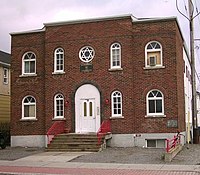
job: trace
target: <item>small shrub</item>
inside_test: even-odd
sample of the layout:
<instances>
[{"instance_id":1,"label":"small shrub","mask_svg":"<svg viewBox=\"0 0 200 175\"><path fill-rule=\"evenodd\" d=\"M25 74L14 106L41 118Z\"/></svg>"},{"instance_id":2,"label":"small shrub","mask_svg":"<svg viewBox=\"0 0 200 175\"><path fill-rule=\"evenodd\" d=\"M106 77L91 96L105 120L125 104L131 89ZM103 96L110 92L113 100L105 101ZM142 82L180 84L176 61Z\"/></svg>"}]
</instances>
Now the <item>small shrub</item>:
<instances>
[{"instance_id":1,"label":"small shrub","mask_svg":"<svg viewBox=\"0 0 200 175\"><path fill-rule=\"evenodd\" d=\"M4 123L6 122L2 123L4 122L0 123L0 131L3 135L6 141L6 145L9 146L10 144L10 123L8 122Z\"/></svg>"}]
</instances>

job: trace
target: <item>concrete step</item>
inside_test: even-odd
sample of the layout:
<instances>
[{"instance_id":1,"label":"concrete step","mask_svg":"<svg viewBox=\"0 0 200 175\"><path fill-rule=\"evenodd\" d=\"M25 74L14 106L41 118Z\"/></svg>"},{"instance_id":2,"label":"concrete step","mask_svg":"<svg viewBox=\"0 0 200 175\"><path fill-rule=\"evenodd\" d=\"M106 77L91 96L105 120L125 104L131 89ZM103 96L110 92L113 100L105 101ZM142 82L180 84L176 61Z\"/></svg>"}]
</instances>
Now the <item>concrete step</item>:
<instances>
[{"instance_id":1,"label":"concrete step","mask_svg":"<svg viewBox=\"0 0 200 175\"><path fill-rule=\"evenodd\" d=\"M87 149L79 149L75 148L71 149L70 147L70 149L64 148L47 148L46 151L53 152L97 152L100 150L98 149L91 149L93 148Z\"/></svg>"},{"instance_id":2,"label":"concrete step","mask_svg":"<svg viewBox=\"0 0 200 175\"><path fill-rule=\"evenodd\" d=\"M76 151L74 152L80 151L84 151L97 152L101 148L101 144L98 144L98 139L96 133L88 134L82 134L70 133L66 134L60 134L54 137L51 142L48 146L47 151L66 151L70 152Z\"/></svg>"}]
</instances>

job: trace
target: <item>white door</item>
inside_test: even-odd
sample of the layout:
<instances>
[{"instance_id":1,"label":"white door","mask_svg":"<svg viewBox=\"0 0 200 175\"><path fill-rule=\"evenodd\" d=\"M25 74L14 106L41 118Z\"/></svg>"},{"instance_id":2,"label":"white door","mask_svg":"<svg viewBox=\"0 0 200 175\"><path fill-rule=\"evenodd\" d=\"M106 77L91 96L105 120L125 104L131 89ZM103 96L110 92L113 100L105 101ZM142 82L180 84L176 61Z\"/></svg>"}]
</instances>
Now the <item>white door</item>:
<instances>
[{"instance_id":1,"label":"white door","mask_svg":"<svg viewBox=\"0 0 200 175\"><path fill-rule=\"evenodd\" d=\"M80 130L83 132L95 132L96 129L95 126L96 121L95 123L96 118L95 113L95 100L93 99L81 99L80 102L81 100L80 115Z\"/></svg>"},{"instance_id":2,"label":"white door","mask_svg":"<svg viewBox=\"0 0 200 175\"><path fill-rule=\"evenodd\" d=\"M90 84L84 84L78 88L75 94L75 131L76 133L87 132L97 132L100 126L100 94L98 89L94 86Z\"/></svg>"}]
</instances>

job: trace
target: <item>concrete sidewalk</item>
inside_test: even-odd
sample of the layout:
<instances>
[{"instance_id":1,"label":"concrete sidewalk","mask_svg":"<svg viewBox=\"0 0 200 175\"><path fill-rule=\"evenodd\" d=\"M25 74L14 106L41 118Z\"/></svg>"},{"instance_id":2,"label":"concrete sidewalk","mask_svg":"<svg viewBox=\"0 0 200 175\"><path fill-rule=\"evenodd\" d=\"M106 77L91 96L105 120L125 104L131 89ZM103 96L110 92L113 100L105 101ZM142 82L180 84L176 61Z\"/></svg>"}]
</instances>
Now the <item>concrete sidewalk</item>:
<instances>
[{"instance_id":1,"label":"concrete sidewalk","mask_svg":"<svg viewBox=\"0 0 200 175\"><path fill-rule=\"evenodd\" d=\"M156 164L130 164L108 163L92 163L68 162L75 158L87 154L91 154L88 152L71 152L73 153L67 152L44 152L40 153L15 160L10 161L0 160L0 173L21 173L19 174L27 173L31 173L35 174L40 173L50 174L48 173L57 174L66 174L66 172L71 172L68 170L76 170L77 175L84 170L101 170L103 175L103 171L114 170L120 170L118 171L127 170L134 170L134 171L138 170L148 172L144 170L153 171L161 171L166 172L164 171L176 172L189 173L193 175L200 174L200 165L178 165ZM88 171L84 174L90 174ZM81 171L79 173L77 171ZM109 172L105 172L105 174L107 173Z\"/></svg>"}]
</instances>

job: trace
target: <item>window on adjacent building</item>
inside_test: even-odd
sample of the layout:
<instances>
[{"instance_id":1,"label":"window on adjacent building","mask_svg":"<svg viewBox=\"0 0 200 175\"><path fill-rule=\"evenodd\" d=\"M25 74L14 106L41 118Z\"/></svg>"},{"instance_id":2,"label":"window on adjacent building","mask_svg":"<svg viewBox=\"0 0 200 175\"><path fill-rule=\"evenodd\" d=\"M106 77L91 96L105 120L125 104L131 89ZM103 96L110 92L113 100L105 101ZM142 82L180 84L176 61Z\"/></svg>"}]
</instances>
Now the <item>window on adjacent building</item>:
<instances>
[{"instance_id":1,"label":"window on adjacent building","mask_svg":"<svg viewBox=\"0 0 200 175\"><path fill-rule=\"evenodd\" d=\"M3 71L3 80L4 84L8 84L9 72L10 71L6 68L4 68Z\"/></svg>"},{"instance_id":2,"label":"window on adjacent building","mask_svg":"<svg viewBox=\"0 0 200 175\"><path fill-rule=\"evenodd\" d=\"M152 41L148 43L145 48L145 67L152 67L161 66L163 65L162 60L162 47L160 43L156 41Z\"/></svg>"},{"instance_id":3,"label":"window on adjacent building","mask_svg":"<svg viewBox=\"0 0 200 175\"><path fill-rule=\"evenodd\" d=\"M156 90L151 90L147 95L147 116L150 115L150 116L159 115L164 115L164 100L163 95L160 91Z\"/></svg>"},{"instance_id":4,"label":"window on adjacent building","mask_svg":"<svg viewBox=\"0 0 200 175\"><path fill-rule=\"evenodd\" d=\"M32 96L27 96L23 99L22 104L22 119L35 119L36 117L36 101L34 97Z\"/></svg>"},{"instance_id":5,"label":"window on adjacent building","mask_svg":"<svg viewBox=\"0 0 200 175\"><path fill-rule=\"evenodd\" d=\"M112 102L112 117L118 117L122 116L122 96L121 92L117 91L114 91L111 96Z\"/></svg>"},{"instance_id":6,"label":"window on adjacent building","mask_svg":"<svg viewBox=\"0 0 200 175\"><path fill-rule=\"evenodd\" d=\"M35 74L36 72L36 55L32 52L28 52L23 55L22 64L22 74Z\"/></svg>"},{"instance_id":7,"label":"window on adjacent building","mask_svg":"<svg viewBox=\"0 0 200 175\"><path fill-rule=\"evenodd\" d=\"M64 98L62 94L57 94L56 96L55 94L54 101L54 118L64 118Z\"/></svg>"},{"instance_id":8,"label":"window on adjacent building","mask_svg":"<svg viewBox=\"0 0 200 175\"><path fill-rule=\"evenodd\" d=\"M63 72L64 70L64 50L61 48L57 48L54 53L54 72Z\"/></svg>"},{"instance_id":9,"label":"window on adjacent building","mask_svg":"<svg viewBox=\"0 0 200 175\"><path fill-rule=\"evenodd\" d=\"M117 68L121 68L121 45L119 43L115 43L111 45L110 50L110 63L111 69Z\"/></svg>"}]
</instances>

